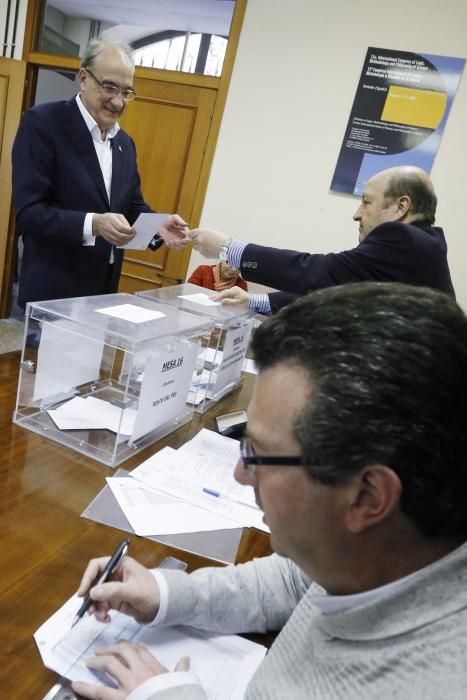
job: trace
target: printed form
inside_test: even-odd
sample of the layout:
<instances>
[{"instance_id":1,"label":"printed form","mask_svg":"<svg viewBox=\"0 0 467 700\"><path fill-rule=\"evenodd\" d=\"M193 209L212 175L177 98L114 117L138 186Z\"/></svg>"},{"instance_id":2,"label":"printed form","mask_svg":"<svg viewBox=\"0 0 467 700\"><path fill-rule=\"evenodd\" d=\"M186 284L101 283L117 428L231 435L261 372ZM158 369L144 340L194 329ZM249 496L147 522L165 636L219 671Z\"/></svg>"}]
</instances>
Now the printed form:
<instances>
[{"instance_id":1,"label":"printed form","mask_svg":"<svg viewBox=\"0 0 467 700\"><path fill-rule=\"evenodd\" d=\"M211 634L185 627L161 627L139 624L133 618L112 610L110 623L101 623L89 614L71 629L71 624L82 600L75 595L71 598L35 632L34 637L45 666L72 681L77 680L95 684L108 685L105 674L94 672L87 668L86 659L94 655L95 646L109 646L121 639L131 640L146 646L165 667L173 669L182 656L190 656L190 671L196 673L210 700L242 700L247 685L266 653L265 647L234 635L223 635Z\"/></svg>"},{"instance_id":2,"label":"printed form","mask_svg":"<svg viewBox=\"0 0 467 700\"><path fill-rule=\"evenodd\" d=\"M154 455L128 474L146 487L168 494L182 501L187 505L197 506L225 519L223 528L218 520L212 520L212 529L208 525L208 520L204 518L199 530L214 529L222 529L235 526L254 527L269 533L269 529L263 521L263 514L256 504L253 488L235 482L233 472L239 456L238 441L203 428L196 436L177 450L166 448ZM133 498L131 506L121 490L131 488L123 483L126 479L120 480L121 483L112 485L112 477L107 480L127 518L134 528L133 519L137 526L141 528L144 506L137 515L137 504ZM154 509L147 508L147 527L155 527ZM187 531L183 518L179 518L179 532ZM175 507L172 527L175 525Z\"/></svg>"}]
</instances>

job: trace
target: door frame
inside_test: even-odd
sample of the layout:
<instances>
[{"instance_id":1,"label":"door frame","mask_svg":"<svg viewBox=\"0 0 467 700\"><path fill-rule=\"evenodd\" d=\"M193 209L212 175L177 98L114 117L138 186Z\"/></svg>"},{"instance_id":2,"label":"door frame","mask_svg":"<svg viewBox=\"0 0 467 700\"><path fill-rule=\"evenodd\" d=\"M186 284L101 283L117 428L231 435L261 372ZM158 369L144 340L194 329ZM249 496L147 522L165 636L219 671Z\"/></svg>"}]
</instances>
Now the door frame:
<instances>
[{"instance_id":1,"label":"door frame","mask_svg":"<svg viewBox=\"0 0 467 700\"><path fill-rule=\"evenodd\" d=\"M22 109L26 68L25 62L3 57L0 60L5 67L5 76L8 82L2 116L3 128L0 134L1 143L0 176L0 314L2 318L9 314L10 306L11 289L14 279L16 255L16 231L14 214L12 202L12 178L11 151Z\"/></svg>"}]
</instances>

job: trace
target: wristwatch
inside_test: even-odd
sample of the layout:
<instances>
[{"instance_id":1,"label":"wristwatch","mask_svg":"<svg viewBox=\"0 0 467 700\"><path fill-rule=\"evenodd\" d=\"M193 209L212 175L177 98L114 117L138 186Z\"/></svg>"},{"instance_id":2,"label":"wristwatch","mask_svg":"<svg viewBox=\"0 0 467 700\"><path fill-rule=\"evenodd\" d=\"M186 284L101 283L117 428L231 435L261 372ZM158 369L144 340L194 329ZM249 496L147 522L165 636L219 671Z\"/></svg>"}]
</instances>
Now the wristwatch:
<instances>
[{"instance_id":1,"label":"wristwatch","mask_svg":"<svg viewBox=\"0 0 467 700\"><path fill-rule=\"evenodd\" d=\"M228 250L230 245L232 241L232 238L227 238L224 242L219 250L218 254L218 258L221 262L225 262L225 264L228 260Z\"/></svg>"}]
</instances>

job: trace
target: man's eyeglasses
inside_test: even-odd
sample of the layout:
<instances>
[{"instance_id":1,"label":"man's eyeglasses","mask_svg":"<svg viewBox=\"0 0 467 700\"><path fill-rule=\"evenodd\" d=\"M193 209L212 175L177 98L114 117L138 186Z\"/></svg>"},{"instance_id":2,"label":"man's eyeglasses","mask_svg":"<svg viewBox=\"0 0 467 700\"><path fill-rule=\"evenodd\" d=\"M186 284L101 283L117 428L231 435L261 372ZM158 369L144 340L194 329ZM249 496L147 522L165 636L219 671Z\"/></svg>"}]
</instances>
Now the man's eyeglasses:
<instances>
[{"instance_id":1,"label":"man's eyeglasses","mask_svg":"<svg viewBox=\"0 0 467 700\"><path fill-rule=\"evenodd\" d=\"M257 465L284 466L304 466L305 462L301 456L262 456L256 455L250 438L246 437L241 439L240 444L240 456L245 470L250 478L253 479L255 475Z\"/></svg>"},{"instance_id":2,"label":"man's eyeglasses","mask_svg":"<svg viewBox=\"0 0 467 700\"><path fill-rule=\"evenodd\" d=\"M122 99L126 102L133 101L136 97L136 91L132 88L122 88L110 82L106 81L101 81L87 68L84 69L99 86L106 95L110 98L115 97L120 94L122 95Z\"/></svg>"}]
</instances>

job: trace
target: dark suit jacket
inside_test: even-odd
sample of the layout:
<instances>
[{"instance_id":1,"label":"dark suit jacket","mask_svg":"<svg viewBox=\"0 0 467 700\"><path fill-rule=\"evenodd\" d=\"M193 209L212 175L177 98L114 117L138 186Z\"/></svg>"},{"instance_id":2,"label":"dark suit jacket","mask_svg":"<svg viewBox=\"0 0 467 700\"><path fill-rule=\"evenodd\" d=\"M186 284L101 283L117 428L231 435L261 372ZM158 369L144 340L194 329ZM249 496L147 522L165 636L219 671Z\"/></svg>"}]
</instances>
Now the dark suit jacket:
<instances>
[{"instance_id":1,"label":"dark suit jacket","mask_svg":"<svg viewBox=\"0 0 467 700\"><path fill-rule=\"evenodd\" d=\"M246 246L241 259L241 274L246 280L274 287L283 291L269 294L272 312L276 311L299 295L303 295L314 290L343 284L364 281L399 282L438 289L455 297L447 260L447 247L442 228L430 226L426 221L409 224L390 222L375 227L356 248L338 253L311 254L250 244Z\"/></svg>"},{"instance_id":2,"label":"dark suit jacket","mask_svg":"<svg viewBox=\"0 0 467 700\"><path fill-rule=\"evenodd\" d=\"M109 271L110 245L101 237L96 238L95 246L82 246L83 225L86 213L114 212L123 214L131 225L140 212L152 211L142 198L134 142L123 130L119 130L112 143L112 168L111 199L110 203L91 136L73 97L71 101L42 104L25 111L13 147L13 194L17 223L23 235L24 249L19 288L19 302L22 306L28 301L91 295L111 292L117 289L123 255L122 250L115 250L115 263Z\"/></svg>"}]
</instances>

